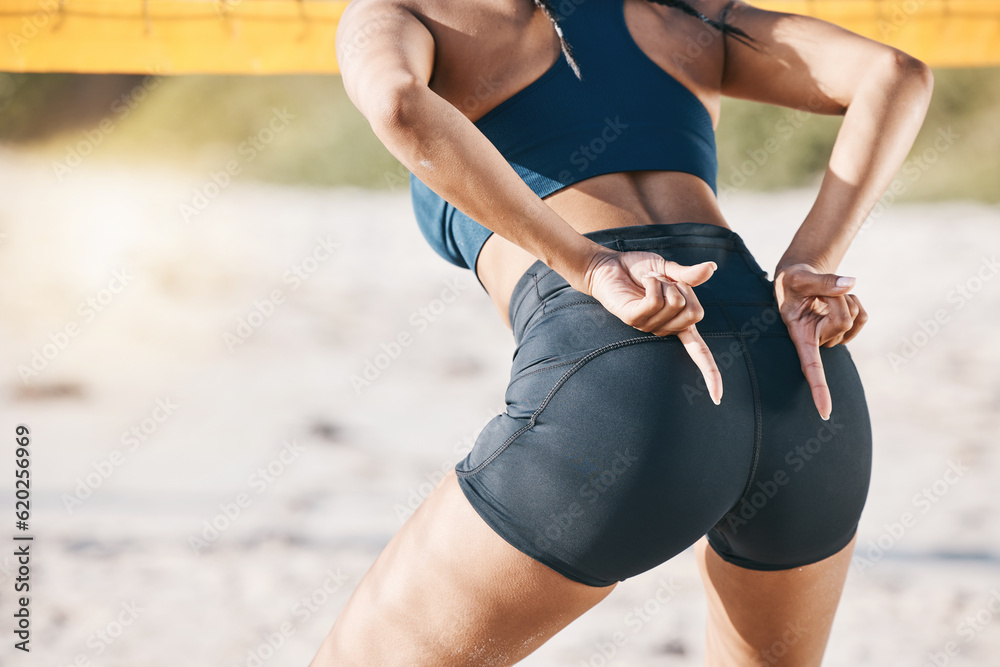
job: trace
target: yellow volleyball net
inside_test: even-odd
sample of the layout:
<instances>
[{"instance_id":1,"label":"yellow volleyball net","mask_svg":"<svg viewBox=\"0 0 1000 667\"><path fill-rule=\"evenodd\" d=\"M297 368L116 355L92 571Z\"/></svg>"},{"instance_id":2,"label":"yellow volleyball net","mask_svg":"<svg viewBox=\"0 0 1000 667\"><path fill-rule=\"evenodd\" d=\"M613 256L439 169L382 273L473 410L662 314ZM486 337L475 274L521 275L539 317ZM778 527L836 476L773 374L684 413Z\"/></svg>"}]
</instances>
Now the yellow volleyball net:
<instances>
[{"instance_id":1,"label":"yellow volleyball net","mask_svg":"<svg viewBox=\"0 0 1000 667\"><path fill-rule=\"evenodd\" d=\"M3 0L0 4L0 34L6 43L0 46L0 70L18 72L139 73L176 74L201 73L238 74L337 73L334 43L337 23L348 2L337 0ZM815 16L901 49L937 67L1000 66L1000 0L751 0L751 4L767 9Z\"/></svg>"}]
</instances>

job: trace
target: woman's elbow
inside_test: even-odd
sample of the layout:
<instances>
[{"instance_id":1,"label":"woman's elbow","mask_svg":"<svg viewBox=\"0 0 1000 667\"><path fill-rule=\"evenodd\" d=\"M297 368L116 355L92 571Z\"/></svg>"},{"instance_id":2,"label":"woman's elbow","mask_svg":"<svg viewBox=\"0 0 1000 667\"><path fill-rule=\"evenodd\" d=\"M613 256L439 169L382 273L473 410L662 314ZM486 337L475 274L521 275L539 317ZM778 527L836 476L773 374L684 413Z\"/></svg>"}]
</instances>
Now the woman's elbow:
<instances>
[{"instance_id":1,"label":"woman's elbow","mask_svg":"<svg viewBox=\"0 0 1000 667\"><path fill-rule=\"evenodd\" d=\"M902 82L916 94L929 102L934 86L934 78L931 68L924 62L898 49L891 49L889 66L892 74L897 80Z\"/></svg>"},{"instance_id":2,"label":"woman's elbow","mask_svg":"<svg viewBox=\"0 0 1000 667\"><path fill-rule=\"evenodd\" d=\"M362 112L373 127L386 132L398 133L414 129L422 115L421 110L422 102L428 89L425 83L414 77L398 76L388 80L384 80L366 87Z\"/></svg>"}]
</instances>

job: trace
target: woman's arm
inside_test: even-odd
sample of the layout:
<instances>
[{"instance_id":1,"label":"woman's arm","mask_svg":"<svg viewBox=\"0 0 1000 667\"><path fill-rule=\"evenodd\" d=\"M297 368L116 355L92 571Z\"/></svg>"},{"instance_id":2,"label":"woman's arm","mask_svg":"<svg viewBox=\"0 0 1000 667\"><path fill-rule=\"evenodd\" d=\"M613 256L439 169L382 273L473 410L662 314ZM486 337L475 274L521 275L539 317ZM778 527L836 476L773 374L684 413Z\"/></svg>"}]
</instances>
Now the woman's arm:
<instances>
[{"instance_id":1,"label":"woman's arm","mask_svg":"<svg viewBox=\"0 0 1000 667\"><path fill-rule=\"evenodd\" d=\"M868 318L856 297L847 293L855 281L834 274L856 233L903 163L921 127L931 96L934 78L926 64L898 50L818 19L757 9L736 1L728 20L757 39L757 51L728 39L721 91L724 95L811 111L815 113L844 116L817 199L775 269L776 294L822 417L828 418L832 406L818 350L820 345L829 347L853 339Z\"/></svg>"},{"instance_id":2,"label":"woman's arm","mask_svg":"<svg viewBox=\"0 0 1000 667\"><path fill-rule=\"evenodd\" d=\"M721 91L724 95L844 117L815 203L779 262L774 274L775 294L821 417L828 419L833 408L819 349L850 341L869 318L857 297L849 293L855 279L837 276L835 272L855 235L907 156L923 122L934 86L930 67L903 52L818 19L756 9L738 0L734 1L728 20L757 39L756 50L728 39Z\"/></svg>"},{"instance_id":3,"label":"woman's arm","mask_svg":"<svg viewBox=\"0 0 1000 667\"><path fill-rule=\"evenodd\" d=\"M494 145L455 107L428 88L435 55L434 39L424 24L408 11L389 2L351 2L340 21L336 38L338 62L348 97L368 120L376 136L401 163L439 195L485 227L520 246L564 277L574 289L590 294L585 279L591 261L608 250L577 232L545 203L521 179Z\"/></svg>"},{"instance_id":4,"label":"woman's arm","mask_svg":"<svg viewBox=\"0 0 1000 667\"><path fill-rule=\"evenodd\" d=\"M718 404L722 394L721 376L710 351L694 326L704 314L691 288L709 279L716 267L708 262L687 268L648 252L620 253L595 243L572 228L525 184L494 145L455 107L428 88L435 58L434 36L416 16L388 0L354 0L341 17L336 37L338 62L347 94L391 153L432 190L485 227L520 246L565 278L572 288L596 298L607 310L638 330L663 336L676 334L703 373L711 396Z\"/></svg>"},{"instance_id":5,"label":"woman's arm","mask_svg":"<svg viewBox=\"0 0 1000 667\"><path fill-rule=\"evenodd\" d=\"M900 51L818 19L757 9L741 2L736 4L729 20L759 40L760 52L729 40L721 91L724 95L807 110L816 113L844 116L816 202L777 267L804 262L826 272L835 271L860 227L904 161L922 125L934 85L931 70L924 63Z\"/></svg>"}]
</instances>

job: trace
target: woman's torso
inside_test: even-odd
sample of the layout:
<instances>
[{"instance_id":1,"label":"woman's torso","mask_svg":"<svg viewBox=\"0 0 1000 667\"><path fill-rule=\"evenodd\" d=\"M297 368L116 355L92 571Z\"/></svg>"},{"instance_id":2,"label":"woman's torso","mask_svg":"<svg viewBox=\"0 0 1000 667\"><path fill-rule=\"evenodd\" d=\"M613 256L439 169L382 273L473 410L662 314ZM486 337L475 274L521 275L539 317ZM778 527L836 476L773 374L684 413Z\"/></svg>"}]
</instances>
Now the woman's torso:
<instances>
[{"instance_id":1,"label":"woman's torso","mask_svg":"<svg viewBox=\"0 0 1000 667\"><path fill-rule=\"evenodd\" d=\"M422 20L434 37L436 49L434 71L428 86L474 122L543 75L562 54L558 38L548 17L529 0L481 0L454 4L445 0L415 0L404 4ZM726 226L712 188L698 176L680 171L626 171L595 176L566 187L544 198L544 202L580 233L609 228L645 224L696 221ZM724 56L722 36L699 20L643 0L624 0L624 15L628 30L641 50L703 103L716 127L719 115L719 92ZM537 258L497 233L486 239L474 269L507 326L508 303L515 283ZM619 2L623 0L590 0Z\"/></svg>"}]
</instances>

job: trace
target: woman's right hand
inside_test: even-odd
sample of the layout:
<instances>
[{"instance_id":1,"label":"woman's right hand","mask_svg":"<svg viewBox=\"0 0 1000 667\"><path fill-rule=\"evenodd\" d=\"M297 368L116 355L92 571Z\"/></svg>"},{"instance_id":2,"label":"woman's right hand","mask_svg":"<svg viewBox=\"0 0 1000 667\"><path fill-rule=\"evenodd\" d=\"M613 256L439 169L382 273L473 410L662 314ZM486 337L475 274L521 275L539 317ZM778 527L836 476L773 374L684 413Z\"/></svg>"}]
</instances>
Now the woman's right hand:
<instances>
[{"instance_id":1,"label":"woman's right hand","mask_svg":"<svg viewBox=\"0 0 1000 667\"><path fill-rule=\"evenodd\" d=\"M660 336L677 335L702 373L711 398L718 405L722 395L722 378L710 350L696 329L696 323L702 319L704 312L692 289L709 279L717 268L713 261L691 266L685 266L669 261L654 253L639 251L618 252L607 248L593 257L585 273L584 282L588 293L596 299L610 312L626 323L639 330Z\"/></svg>"},{"instance_id":2,"label":"woman's right hand","mask_svg":"<svg viewBox=\"0 0 1000 667\"><path fill-rule=\"evenodd\" d=\"M848 293L855 283L855 278L825 272L806 263L797 263L778 267L775 272L774 289L780 313L798 353L803 373L809 384L817 409L824 420L829 419L832 409L832 399L823 368L819 347L830 347L846 343L857 335L868 319L868 315L856 296Z\"/></svg>"}]
</instances>

